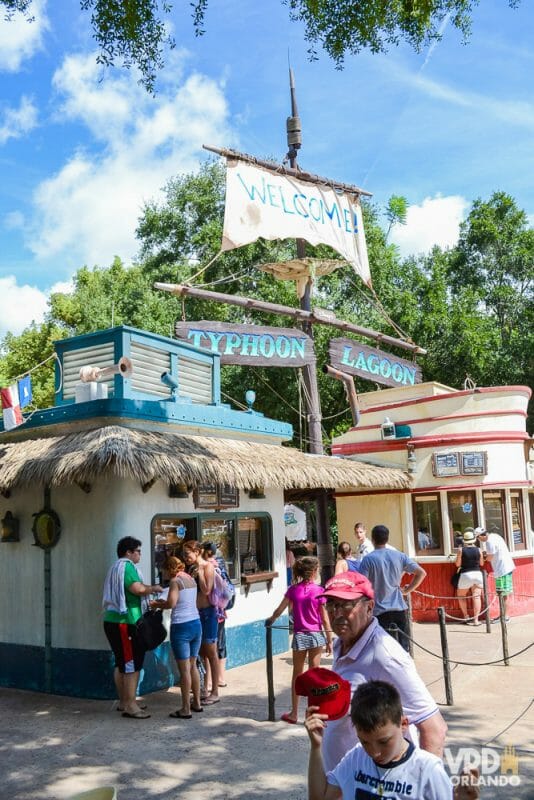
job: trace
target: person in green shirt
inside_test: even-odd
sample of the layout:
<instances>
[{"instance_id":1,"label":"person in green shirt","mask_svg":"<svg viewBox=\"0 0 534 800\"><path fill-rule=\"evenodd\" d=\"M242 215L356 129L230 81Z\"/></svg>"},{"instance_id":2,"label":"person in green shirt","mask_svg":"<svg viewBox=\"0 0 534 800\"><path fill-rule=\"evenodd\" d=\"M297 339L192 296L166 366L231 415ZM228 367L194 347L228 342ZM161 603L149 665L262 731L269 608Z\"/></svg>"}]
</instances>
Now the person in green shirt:
<instances>
[{"instance_id":1,"label":"person in green shirt","mask_svg":"<svg viewBox=\"0 0 534 800\"><path fill-rule=\"evenodd\" d=\"M129 535L121 539L117 546L118 559L109 570L105 580L103 597L104 619L104 630L115 657L114 679L119 699L119 709L124 717L139 719L149 718L150 714L137 703L136 697L140 671L143 665L145 650L137 636L136 624L143 614L142 598L162 591L161 586L144 584L137 566L141 557L141 541Z\"/></svg>"}]
</instances>

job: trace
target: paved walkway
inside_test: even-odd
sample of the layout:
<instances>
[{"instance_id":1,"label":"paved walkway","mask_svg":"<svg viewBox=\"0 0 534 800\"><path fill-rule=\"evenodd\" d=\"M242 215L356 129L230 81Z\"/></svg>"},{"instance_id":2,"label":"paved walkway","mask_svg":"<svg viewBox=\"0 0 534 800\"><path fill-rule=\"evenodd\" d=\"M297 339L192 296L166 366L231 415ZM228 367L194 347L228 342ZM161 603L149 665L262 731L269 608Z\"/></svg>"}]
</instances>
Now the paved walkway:
<instances>
[{"instance_id":1,"label":"paved walkway","mask_svg":"<svg viewBox=\"0 0 534 800\"><path fill-rule=\"evenodd\" d=\"M168 713L177 707L178 693L176 689L147 696L152 718L143 721L123 719L111 702L81 700L0 688L0 800L62 800L77 792L108 783L118 786L118 800L223 800L227 799L268 800L278 798L306 800L307 737L302 726L267 722L267 694L264 662L259 662L229 671L222 701L189 721L169 720ZM511 666L455 666L452 671L454 706L446 706L441 661L416 648L417 667L450 724L448 742L454 756L457 746L494 747L501 753L505 745L514 745L519 762L520 787L485 788L481 797L509 800L533 800L534 791L534 646L511 661ZM481 663L502 658L500 625L493 625L489 636L484 627L472 628L453 624L447 627L451 659ZM275 657L276 716L288 709L291 653ZM534 641L534 615L513 619L509 626L510 654L514 654ZM434 653L441 653L437 625L415 624L414 639Z\"/></svg>"}]
</instances>

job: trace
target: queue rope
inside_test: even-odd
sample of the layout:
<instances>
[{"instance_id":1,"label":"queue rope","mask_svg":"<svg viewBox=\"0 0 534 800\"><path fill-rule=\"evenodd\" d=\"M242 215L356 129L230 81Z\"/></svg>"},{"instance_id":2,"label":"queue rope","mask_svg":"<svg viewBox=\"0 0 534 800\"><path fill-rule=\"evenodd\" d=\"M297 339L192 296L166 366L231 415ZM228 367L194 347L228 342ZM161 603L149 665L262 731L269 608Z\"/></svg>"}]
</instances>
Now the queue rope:
<instances>
[{"instance_id":1,"label":"queue rope","mask_svg":"<svg viewBox=\"0 0 534 800\"><path fill-rule=\"evenodd\" d=\"M426 648L392 623L391 627L392 631L403 636L424 652L438 660L443 661L443 656L432 651ZM505 658L487 662L471 662L461 661L449 658L449 664L465 666L490 666L504 663ZM522 649L513 654L508 657L510 660L521 655L534 646L534 641ZM292 630L291 626L287 625L265 625L271 629ZM326 630L325 633L332 633L332 630Z\"/></svg>"}]
</instances>

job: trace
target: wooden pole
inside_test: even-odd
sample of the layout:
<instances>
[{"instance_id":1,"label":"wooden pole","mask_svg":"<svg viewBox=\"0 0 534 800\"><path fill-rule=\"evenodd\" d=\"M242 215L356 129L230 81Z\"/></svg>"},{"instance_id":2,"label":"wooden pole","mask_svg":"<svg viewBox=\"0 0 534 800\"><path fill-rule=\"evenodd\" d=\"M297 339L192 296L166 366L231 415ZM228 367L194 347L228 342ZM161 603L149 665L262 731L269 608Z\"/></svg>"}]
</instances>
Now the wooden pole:
<instances>
[{"instance_id":1,"label":"wooden pole","mask_svg":"<svg viewBox=\"0 0 534 800\"><path fill-rule=\"evenodd\" d=\"M306 391L306 400L309 444L309 453L322 455L324 452L322 436L322 416L315 360L312 364L305 364L302 369L303 379ZM317 554L321 569L321 576L323 583L334 574L334 557L330 534L327 497L325 490L320 490L316 497ZM288 151L287 155L291 169L296 173L298 151L302 146L301 124L297 108L293 71L290 67L289 72L290 86L291 114L286 123ZM308 276L304 292L300 299L300 308L306 317L300 318L303 332L313 340L314 333L310 318L311 308L312 278ZM297 258L302 259L306 257L306 242L298 237L296 243Z\"/></svg>"},{"instance_id":2,"label":"wooden pole","mask_svg":"<svg viewBox=\"0 0 534 800\"><path fill-rule=\"evenodd\" d=\"M264 168L274 172L279 175L286 175L303 181L321 185L325 185L337 190L341 190L353 194L371 197L372 193L356 186L327 178L314 174L299 170L292 166L288 167L282 164L261 159L255 157L232 149L215 147L216 146L203 145L203 149L214 153L229 159L238 160Z\"/></svg>"},{"instance_id":3,"label":"wooden pole","mask_svg":"<svg viewBox=\"0 0 534 800\"><path fill-rule=\"evenodd\" d=\"M439 618L440 633L442 652L443 669L445 686L446 700L447 705L454 705L453 696L449 656L446 628L445 608L442 606L437 609Z\"/></svg>"},{"instance_id":4,"label":"wooden pole","mask_svg":"<svg viewBox=\"0 0 534 800\"><path fill-rule=\"evenodd\" d=\"M313 324L327 325L344 331L358 334L375 340L382 344L386 344L404 349L416 354L424 355L428 351L416 345L349 322L337 319L335 315L325 314L318 310L306 310L249 298L200 289L196 287L183 284L172 284L156 282L154 288L181 296L190 296L264 312L286 316Z\"/></svg>"}]
</instances>

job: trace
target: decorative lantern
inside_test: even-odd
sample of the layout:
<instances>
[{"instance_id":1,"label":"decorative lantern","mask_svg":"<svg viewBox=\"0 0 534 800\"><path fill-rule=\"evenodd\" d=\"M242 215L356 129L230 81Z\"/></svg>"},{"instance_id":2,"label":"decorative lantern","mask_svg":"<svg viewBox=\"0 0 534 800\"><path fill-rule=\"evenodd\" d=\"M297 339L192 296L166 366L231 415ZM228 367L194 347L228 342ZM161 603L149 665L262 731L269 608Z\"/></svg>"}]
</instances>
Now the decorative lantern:
<instances>
[{"instance_id":1,"label":"decorative lantern","mask_svg":"<svg viewBox=\"0 0 534 800\"><path fill-rule=\"evenodd\" d=\"M11 512L7 511L4 517L1 521L1 542L16 542L20 541L19 530L19 520L13 516Z\"/></svg>"}]
</instances>

